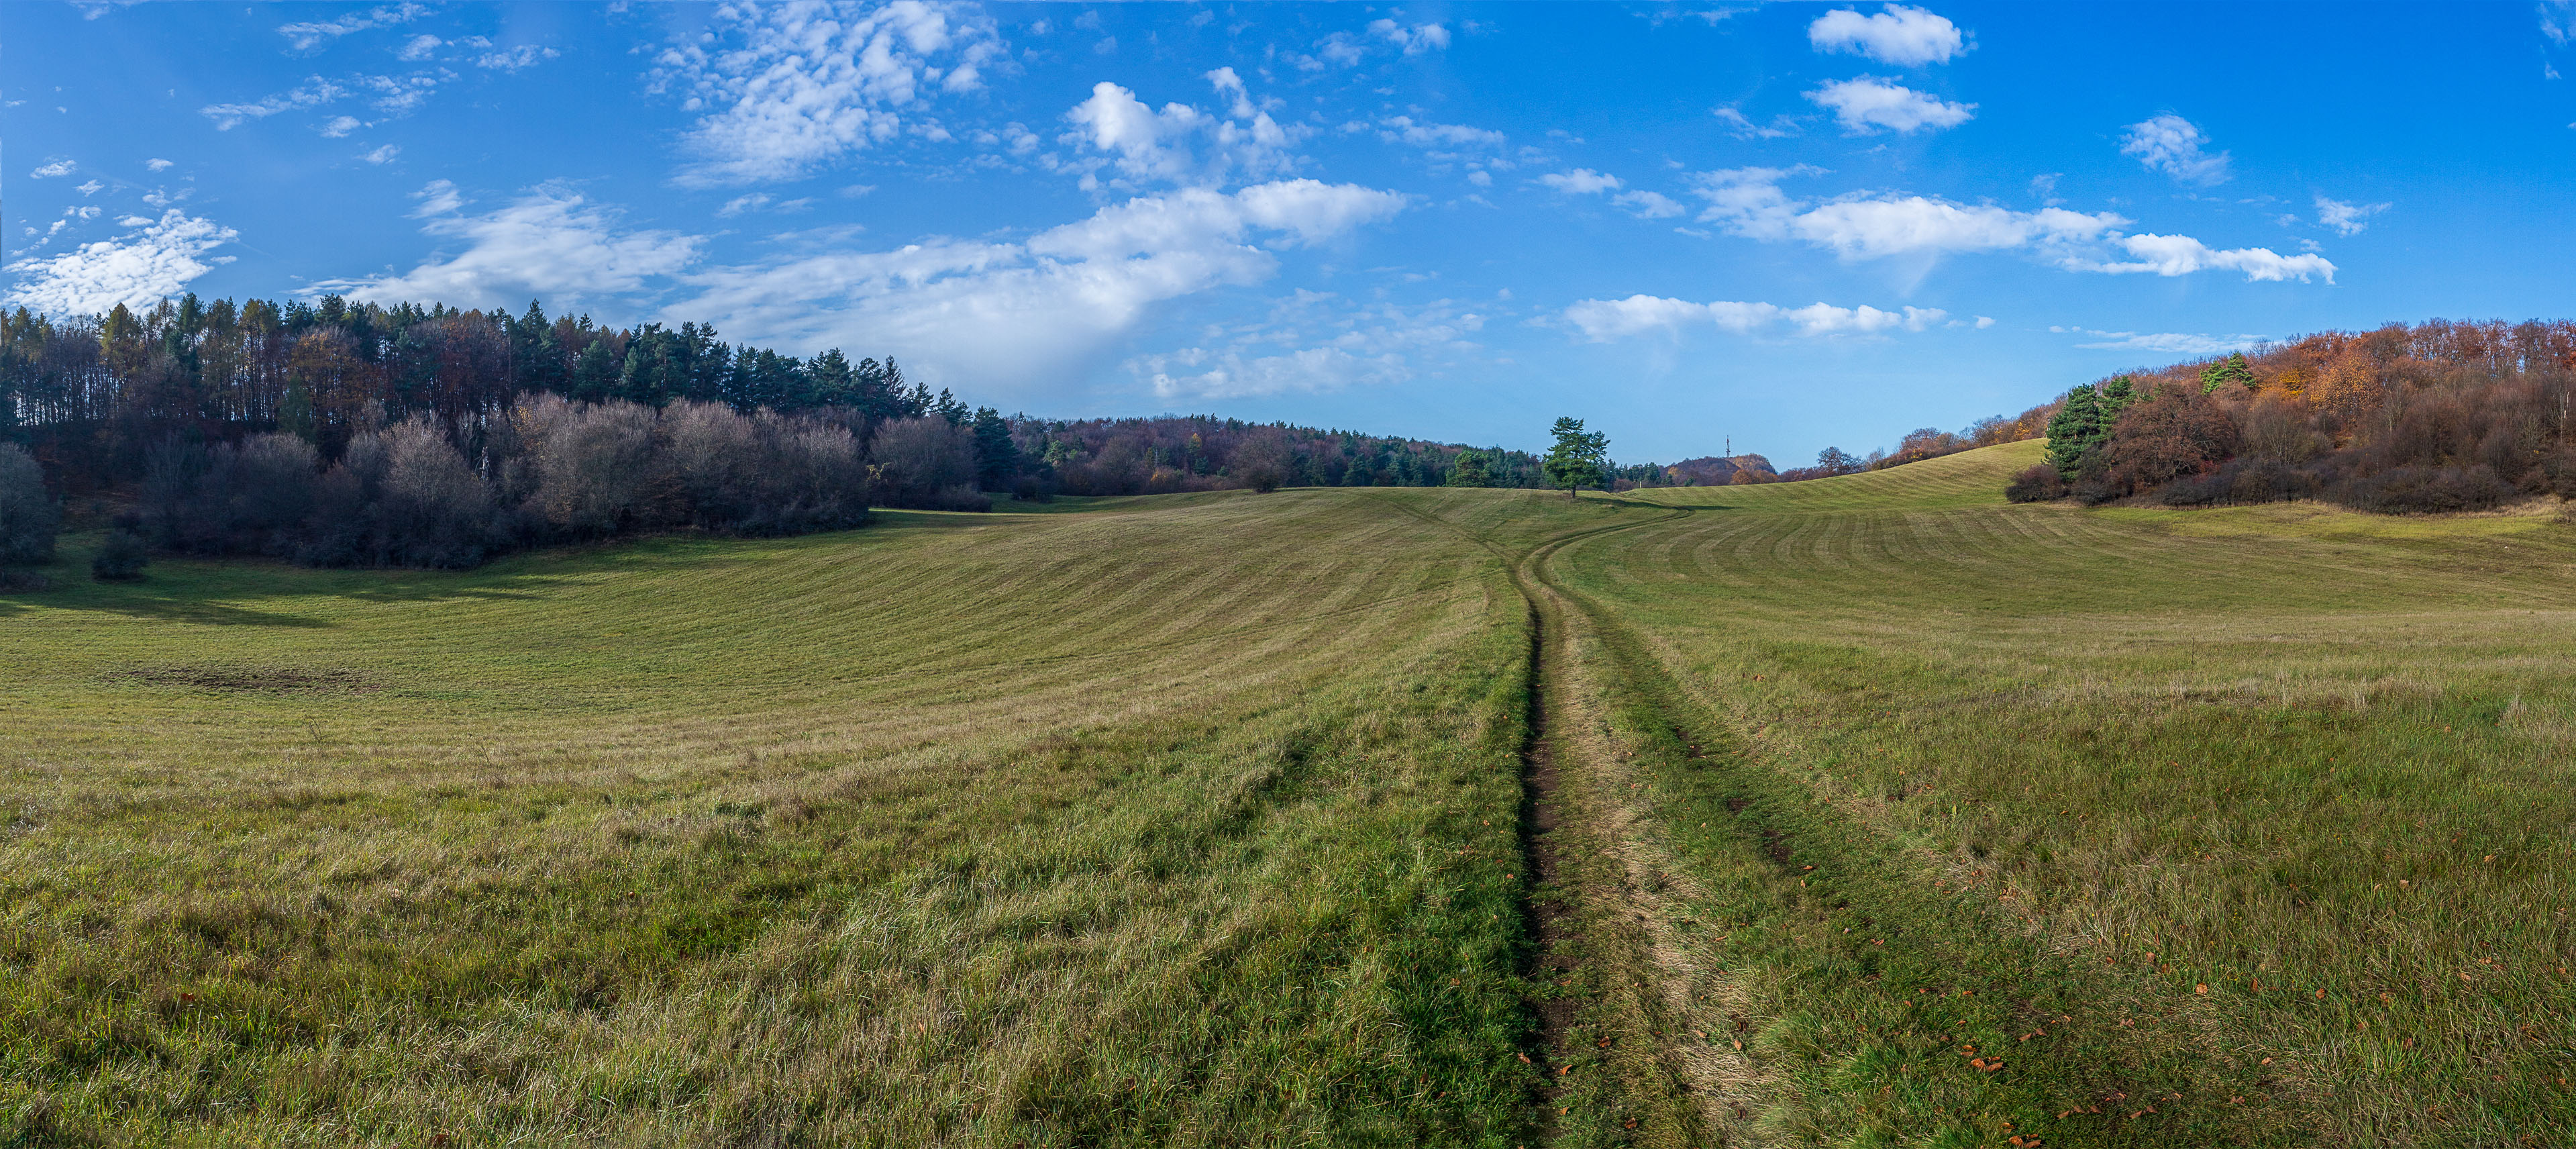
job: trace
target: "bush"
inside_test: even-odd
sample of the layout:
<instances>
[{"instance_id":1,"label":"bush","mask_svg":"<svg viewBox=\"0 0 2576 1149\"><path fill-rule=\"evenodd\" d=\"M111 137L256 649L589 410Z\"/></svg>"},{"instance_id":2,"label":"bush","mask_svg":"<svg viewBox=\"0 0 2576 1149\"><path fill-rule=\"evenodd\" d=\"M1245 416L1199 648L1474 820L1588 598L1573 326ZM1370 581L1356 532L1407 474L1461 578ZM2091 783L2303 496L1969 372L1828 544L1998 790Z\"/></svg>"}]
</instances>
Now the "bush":
<instances>
[{"instance_id":1,"label":"bush","mask_svg":"<svg viewBox=\"0 0 2576 1149\"><path fill-rule=\"evenodd\" d=\"M314 566L395 566L457 569L477 565L497 551L501 542L491 488L477 476L435 423L424 415L353 439L345 456L321 481L296 560Z\"/></svg>"},{"instance_id":2,"label":"bush","mask_svg":"<svg viewBox=\"0 0 2576 1149\"><path fill-rule=\"evenodd\" d=\"M2234 422L2218 405L2188 386L2167 385L2149 399L2123 412L2102 454L2108 487L2121 494L2154 488L2184 476L2207 472L2238 453L2241 438Z\"/></svg>"},{"instance_id":3,"label":"bush","mask_svg":"<svg viewBox=\"0 0 2576 1149\"><path fill-rule=\"evenodd\" d=\"M148 563L148 549L143 538L131 530L119 528L110 531L91 563L91 571L94 578L101 581L126 581L140 578Z\"/></svg>"},{"instance_id":4,"label":"bush","mask_svg":"<svg viewBox=\"0 0 2576 1149\"><path fill-rule=\"evenodd\" d=\"M1036 476L1023 473L1013 482L1012 497L1018 501L1049 502L1053 496Z\"/></svg>"},{"instance_id":5,"label":"bush","mask_svg":"<svg viewBox=\"0 0 2576 1149\"><path fill-rule=\"evenodd\" d=\"M0 593L13 593L42 591L50 588L51 580L45 573L20 569L0 569Z\"/></svg>"},{"instance_id":6,"label":"bush","mask_svg":"<svg viewBox=\"0 0 2576 1149\"><path fill-rule=\"evenodd\" d=\"M14 444L0 444L0 563L40 563L52 560L60 517L59 508L44 484L41 466L26 451Z\"/></svg>"},{"instance_id":7,"label":"bush","mask_svg":"<svg viewBox=\"0 0 2576 1149\"><path fill-rule=\"evenodd\" d=\"M932 494L925 502L925 508L948 511L985 512L991 510L991 500L970 483L961 483L944 488Z\"/></svg>"},{"instance_id":8,"label":"bush","mask_svg":"<svg viewBox=\"0 0 2576 1149\"><path fill-rule=\"evenodd\" d=\"M2402 467L2352 481L2341 494L2341 501L2354 508L2385 513L2435 513L2493 509L2510 490L2491 467L2482 464L2469 467Z\"/></svg>"},{"instance_id":9,"label":"bush","mask_svg":"<svg viewBox=\"0 0 2576 1149\"><path fill-rule=\"evenodd\" d=\"M2011 503L2026 503L2050 501L2065 497L2069 489L2057 469L2044 463L2034 465L2014 475L2005 488L2005 497Z\"/></svg>"}]
</instances>

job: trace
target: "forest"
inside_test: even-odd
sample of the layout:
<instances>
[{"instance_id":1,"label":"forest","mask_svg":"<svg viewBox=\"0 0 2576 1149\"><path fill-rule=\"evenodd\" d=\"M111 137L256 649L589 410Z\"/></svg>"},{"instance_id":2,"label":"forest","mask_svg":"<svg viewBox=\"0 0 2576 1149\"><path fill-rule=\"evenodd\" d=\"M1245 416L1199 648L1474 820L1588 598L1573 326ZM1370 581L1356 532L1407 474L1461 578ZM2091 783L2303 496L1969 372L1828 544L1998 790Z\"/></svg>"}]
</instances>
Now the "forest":
<instances>
[{"instance_id":1,"label":"forest","mask_svg":"<svg viewBox=\"0 0 2576 1149\"><path fill-rule=\"evenodd\" d=\"M2365 333L2324 332L2210 359L2121 374L2074 388L2046 410L2047 460L2013 476L2006 495L2017 502L2070 498L2091 505L2126 499L2175 507L2317 499L2376 513L2488 510L2520 495L2576 496L2576 444L2569 435L2576 371L2576 322L2433 322L2392 324Z\"/></svg>"},{"instance_id":2,"label":"forest","mask_svg":"<svg viewBox=\"0 0 2576 1149\"><path fill-rule=\"evenodd\" d=\"M528 546L682 528L764 536L857 525L870 504L978 512L998 493L1017 499L1305 486L1549 486L1535 454L1201 415L1065 421L1002 414L908 380L893 359L850 358L837 348L805 359L721 341L710 325L610 327L581 316L551 317L533 300L523 314L347 301L202 300L192 294L138 313L122 306L95 317L0 316L0 445L0 521L12 541L1 561L42 561L64 504L96 509L116 524L111 565L133 566L141 553L275 555L318 566L464 567ZM1768 479L1769 463L1751 456L1687 469L1646 464L1612 468L1607 483L1622 487L1718 482L1747 466Z\"/></svg>"}]
</instances>

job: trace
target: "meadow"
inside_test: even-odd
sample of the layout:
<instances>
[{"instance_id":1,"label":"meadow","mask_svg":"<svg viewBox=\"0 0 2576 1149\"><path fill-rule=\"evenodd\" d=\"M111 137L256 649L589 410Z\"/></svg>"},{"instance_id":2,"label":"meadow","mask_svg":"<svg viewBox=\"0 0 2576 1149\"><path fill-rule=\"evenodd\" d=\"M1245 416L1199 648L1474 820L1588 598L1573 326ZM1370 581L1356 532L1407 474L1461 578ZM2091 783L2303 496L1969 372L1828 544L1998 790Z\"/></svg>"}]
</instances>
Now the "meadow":
<instances>
[{"instance_id":1,"label":"meadow","mask_svg":"<svg viewBox=\"0 0 2576 1149\"><path fill-rule=\"evenodd\" d=\"M256 562L156 562L149 578L0 597L0 1144L1475 1145L2550 1145L2576 1131L2570 1016L2576 528L2540 512L2388 519L2298 504L2192 511L2003 504L2002 480L2037 457L2023 442L1840 479L1586 496L1490 490L1314 489L1061 501L1037 513L882 512L868 529L769 542L680 537L523 556L470 573L318 572Z\"/></svg>"}]
</instances>

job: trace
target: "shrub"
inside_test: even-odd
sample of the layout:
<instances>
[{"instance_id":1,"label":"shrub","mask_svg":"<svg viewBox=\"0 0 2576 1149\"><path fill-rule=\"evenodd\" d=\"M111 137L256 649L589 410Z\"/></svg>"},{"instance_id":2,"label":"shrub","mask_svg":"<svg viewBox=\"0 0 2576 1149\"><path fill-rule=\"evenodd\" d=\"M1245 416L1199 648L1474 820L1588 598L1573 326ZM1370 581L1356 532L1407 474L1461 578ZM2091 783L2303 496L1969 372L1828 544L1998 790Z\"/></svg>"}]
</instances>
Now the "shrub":
<instances>
[{"instance_id":1,"label":"shrub","mask_svg":"<svg viewBox=\"0 0 2576 1149\"><path fill-rule=\"evenodd\" d=\"M2065 497L2069 488L2056 468L2044 463L2034 465L2016 474L2006 485L2005 494L2008 502L2021 503L2049 501Z\"/></svg>"},{"instance_id":2,"label":"shrub","mask_svg":"<svg viewBox=\"0 0 2576 1149\"><path fill-rule=\"evenodd\" d=\"M2237 454L2241 443L2236 425L2218 405L2189 387L2166 386L2154 396L2124 412L2102 453L2107 486L2122 494L2160 486L2181 477L2204 472Z\"/></svg>"},{"instance_id":3,"label":"shrub","mask_svg":"<svg viewBox=\"0 0 2576 1149\"><path fill-rule=\"evenodd\" d=\"M972 431L938 416L887 421L879 426L868 443L868 453L879 469L890 501L896 505L953 509L942 505L947 489L977 480Z\"/></svg>"},{"instance_id":4,"label":"shrub","mask_svg":"<svg viewBox=\"0 0 2576 1149\"><path fill-rule=\"evenodd\" d=\"M60 509L45 486L40 465L26 451L14 444L0 444L0 563L36 563L50 561L54 554L56 533L60 522Z\"/></svg>"},{"instance_id":5,"label":"shrub","mask_svg":"<svg viewBox=\"0 0 2576 1149\"><path fill-rule=\"evenodd\" d=\"M2468 467L2401 467L2351 481L2342 493L2341 501L2356 508L2384 513L2435 513L2493 509L2510 490L2492 468L2482 464Z\"/></svg>"},{"instance_id":6,"label":"shrub","mask_svg":"<svg viewBox=\"0 0 2576 1149\"><path fill-rule=\"evenodd\" d=\"M1052 500L1052 495L1035 475L1022 474L1013 482L1012 497L1018 501L1048 502Z\"/></svg>"},{"instance_id":7,"label":"shrub","mask_svg":"<svg viewBox=\"0 0 2576 1149\"><path fill-rule=\"evenodd\" d=\"M928 509L951 511L985 512L991 510L991 500L970 483L962 483L943 488L935 493L925 502Z\"/></svg>"},{"instance_id":8,"label":"shrub","mask_svg":"<svg viewBox=\"0 0 2576 1149\"><path fill-rule=\"evenodd\" d=\"M94 578L103 581L126 581L140 578L148 563L148 549L143 538L132 530L120 528L110 531L92 560L91 571Z\"/></svg>"},{"instance_id":9,"label":"shrub","mask_svg":"<svg viewBox=\"0 0 2576 1149\"><path fill-rule=\"evenodd\" d=\"M51 584L50 578L42 572L20 569L0 569L0 593L36 592L48 589Z\"/></svg>"},{"instance_id":10,"label":"shrub","mask_svg":"<svg viewBox=\"0 0 2576 1149\"><path fill-rule=\"evenodd\" d=\"M309 565L461 568L477 565L497 550L500 541L491 489L473 472L436 424L423 414L383 430L354 437L342 462L322 478L296 559Z\"/></svg>"}]
</instances>

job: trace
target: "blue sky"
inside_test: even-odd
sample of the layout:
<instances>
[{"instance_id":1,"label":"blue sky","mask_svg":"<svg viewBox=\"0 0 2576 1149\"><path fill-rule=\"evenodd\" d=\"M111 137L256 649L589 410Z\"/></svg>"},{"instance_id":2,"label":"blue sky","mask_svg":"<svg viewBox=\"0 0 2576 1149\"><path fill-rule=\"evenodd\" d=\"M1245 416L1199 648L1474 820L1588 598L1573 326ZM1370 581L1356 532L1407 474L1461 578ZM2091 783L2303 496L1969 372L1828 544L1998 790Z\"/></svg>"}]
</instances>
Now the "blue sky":
<instances>
[{"instance_id":1,"label":"blue sky","mask_svg":"<svg viewBox=\"0 0 2576 1149\"><path fill-rule=\"evenodd\" d=\"M2433 317L2518 319L2576 314L2576 87L2576 7L2568 4L944 5L9 4L0 130L7 300L58 313L168 295L351 296L587 312L609 323L709 321L736 344L885 355L973 401L1052 416L1201 412L1532 447L1556 414L1586 417L1627 461L1758 449L1784 465L2021 408L2107 372L2309 331Z\"/></svg>"}]
</instances>

